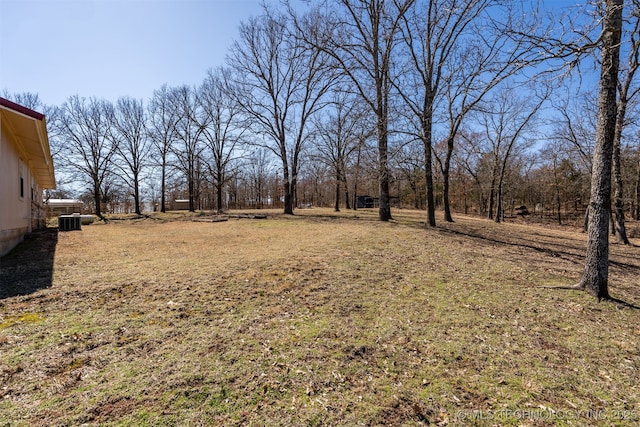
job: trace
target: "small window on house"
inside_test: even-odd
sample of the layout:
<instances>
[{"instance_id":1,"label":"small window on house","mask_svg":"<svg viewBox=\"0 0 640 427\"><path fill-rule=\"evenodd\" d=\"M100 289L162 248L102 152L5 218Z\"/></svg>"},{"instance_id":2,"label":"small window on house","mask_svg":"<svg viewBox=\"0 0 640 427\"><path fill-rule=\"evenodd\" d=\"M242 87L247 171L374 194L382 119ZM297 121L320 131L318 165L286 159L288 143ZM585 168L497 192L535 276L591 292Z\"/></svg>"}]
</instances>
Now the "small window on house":
<instances>
[{"instance_id":1,"label":"small window on house","mask_svg":"<svg viewBox=\"0 0 640 427\"><path fill-rule=\"evenodd\" d=\"M24 197L24 164L22 159L20 159L19 162L19 168L20 188L20 198L23 199Z\"/></svg>"}]
</instances>

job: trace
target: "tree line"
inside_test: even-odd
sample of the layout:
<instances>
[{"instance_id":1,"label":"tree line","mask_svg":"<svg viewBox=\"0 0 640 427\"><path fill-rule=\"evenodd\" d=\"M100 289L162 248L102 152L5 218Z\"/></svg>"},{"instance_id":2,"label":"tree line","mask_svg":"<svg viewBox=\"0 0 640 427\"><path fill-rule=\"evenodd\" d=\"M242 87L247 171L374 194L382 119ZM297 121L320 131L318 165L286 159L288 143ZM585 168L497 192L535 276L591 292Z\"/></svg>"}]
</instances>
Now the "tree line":
<instances>
[{"instance_id":1,"label":"tree line","mask_svg":"<svg viewBox=\"0 0 640 427\"><path fill-rule=\"evenodd\" d=\"M373 195L382 221L392 220L392 205L426 209L426 225L436 226L435 209L443 208L445 221L453 221L453 211L479 214L499 222L507 215L552 215L560 223L583 213L586 223L605 216L619 241L626 243L625 214L640 220L640 129L637 121L640 0L587 0L582 5L546 10L540 4L481 0L318 0L296 8L287 2L264 6L262 14L242 22L225 64L209 70L200 85L157 88L149 101L123 97L114 102L72 95L61 106L45 106L56 168L69 180L80 184L99 217L110 202L128 203L140 215L145 201L164 212L176 198L185 198L190 210L277 206L290 215L300 205L332 205L336 209L358 207L358 195ZM34 94L7 94L27 106L37 107L40 99ZM600 144L609 137L611 146L602 153ZM595 194L598 188L612 188L611 194Z\"/></svg>"}]
</instances>

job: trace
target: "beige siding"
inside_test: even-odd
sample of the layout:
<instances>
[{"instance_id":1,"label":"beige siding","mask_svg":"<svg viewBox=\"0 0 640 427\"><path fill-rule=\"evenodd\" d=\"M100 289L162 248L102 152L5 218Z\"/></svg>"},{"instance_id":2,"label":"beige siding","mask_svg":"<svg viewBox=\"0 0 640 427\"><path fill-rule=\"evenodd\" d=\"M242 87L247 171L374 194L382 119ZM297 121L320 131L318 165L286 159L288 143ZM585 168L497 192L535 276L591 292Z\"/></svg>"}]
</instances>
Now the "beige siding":
<instances>
[{"instance_id":1,"label":"beige siding","mask_svg":"<svg viewBox=\"0 0 640 427\"><path fill-rule=\"evenodd\" d=\"M16 144L1 125L2 130L0 137L0 255L3 255L21 241L24 233L32 230L32 212L31 189L33 184L35 199L39 190L29 170L28 164L22 160L20 155L16 150ZM20 193L21 161L22 163L23 191L22 198Z\"/></svg>"}]
</instances>

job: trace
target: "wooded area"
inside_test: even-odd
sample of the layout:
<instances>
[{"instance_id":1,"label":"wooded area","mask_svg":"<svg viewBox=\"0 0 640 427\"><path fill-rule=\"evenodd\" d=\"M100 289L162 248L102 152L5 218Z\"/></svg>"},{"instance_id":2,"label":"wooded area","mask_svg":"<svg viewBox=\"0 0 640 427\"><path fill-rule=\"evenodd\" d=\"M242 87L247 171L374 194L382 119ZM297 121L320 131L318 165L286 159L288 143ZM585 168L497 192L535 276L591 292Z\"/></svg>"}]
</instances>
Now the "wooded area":
<instances>
[{"instance_id":1,"label":"wooded area","mask_svg":"<svg viewBox=\"0 0 640 427\"><path fill-rule=\"evenodd\" d=\"M619 242L627 243L624 216L640 219L640 137L638 85L640 0L587 1L579 5L545 10L542 4L475 0L341 0L336 2L314 1L305 6L265 5L262 14L242 23L226 64L213 64L200 86L159 87L149 101L122 97L115 102L73 95L61 106L43 106L36 94L5 94L17 102L46 112L59 186L51 197L79 196L100 216L105 212L136 212L171 209L174 200L187 200L190 211L277 207L291 215L298 207L321 206L356 209L358 196L371 196L381 221L391 220L393 206L426 209L426 225L436 226L435 209L444 209L446 221L454 221L454 212L474 213L500 222L507 216L538 216L562 223L588 221L595 242L608 239L610 222Z\"/></svg>"}]
</instances>

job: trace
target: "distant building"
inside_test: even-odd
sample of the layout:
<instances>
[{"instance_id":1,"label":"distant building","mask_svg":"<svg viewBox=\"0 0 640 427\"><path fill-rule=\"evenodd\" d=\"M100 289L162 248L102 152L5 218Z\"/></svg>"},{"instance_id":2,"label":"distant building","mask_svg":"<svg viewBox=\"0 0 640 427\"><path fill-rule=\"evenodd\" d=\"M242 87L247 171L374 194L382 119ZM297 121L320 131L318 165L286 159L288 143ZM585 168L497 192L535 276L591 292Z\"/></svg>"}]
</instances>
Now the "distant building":
<instances>
[{"instance_id":1,"label":"distant building","mask_svg":"<svg viewBox=\"0 0 640 427\"><path fill-rule=\"evenodd\" d=\"M49 146L45 115L0 97L0 256L5 255L22 240L25 234L46 225L45 210L42 194L43 189L55 189L54 169Z\"/></svg>"},{"instance_id":2,"label":"distant building","mask_svg":"<svg viewBox=\"0 0 640 427\"><path fill-rule=\"evenodd\" d=\"M357 196L356 199L356 207L357 209L368 208L374 208L375 204L374 198L370 196Z\"/></svg>"},{"instance_id":3,"label":"distant building","mask_svg":"<svg viewBox=\"0 0 640 427\"><path fill-rule=\"evenodd\" d=\"M176 200L175 200L171 203L170 204L169 210L189 210L189 199L178 199Z\"/></svg>"},{"instance_id":4,"label":"distant building","mask_svg":"<svg viewBox=\"0 0 640 427\"><path fill-rule=\"evenodd\" d=\"M60 215L66 215L76 213L84 213L84 204L81 200L71 199L50 199L46 202L48 206L48 217L56 217Z\"/></svg>"}]
</instances>

